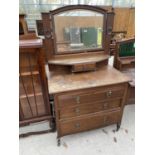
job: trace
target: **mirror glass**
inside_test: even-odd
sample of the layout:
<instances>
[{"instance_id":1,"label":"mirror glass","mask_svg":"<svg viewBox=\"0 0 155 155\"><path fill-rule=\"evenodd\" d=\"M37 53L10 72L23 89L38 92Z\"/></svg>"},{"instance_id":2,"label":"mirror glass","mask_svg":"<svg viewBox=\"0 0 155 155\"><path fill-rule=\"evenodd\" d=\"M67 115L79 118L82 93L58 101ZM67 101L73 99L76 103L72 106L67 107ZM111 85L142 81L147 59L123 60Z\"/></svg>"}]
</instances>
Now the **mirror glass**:
<instances>
[{"instance_id":1,"label":"mirror glass","mask_svg":"<svg viewBox=\"0 0 155 155\"><path fill-rule=\"evenodd\" d=\"M75 10L65 11L65 12L58 14L54 15L55 38L56 46L56 51L59 53L70 52L75 53L73 52L84 51L88 51L98 49L103 49L103 23L104 15L100 13L88 10L77 9Z\"/></svg>"}]
</instances>

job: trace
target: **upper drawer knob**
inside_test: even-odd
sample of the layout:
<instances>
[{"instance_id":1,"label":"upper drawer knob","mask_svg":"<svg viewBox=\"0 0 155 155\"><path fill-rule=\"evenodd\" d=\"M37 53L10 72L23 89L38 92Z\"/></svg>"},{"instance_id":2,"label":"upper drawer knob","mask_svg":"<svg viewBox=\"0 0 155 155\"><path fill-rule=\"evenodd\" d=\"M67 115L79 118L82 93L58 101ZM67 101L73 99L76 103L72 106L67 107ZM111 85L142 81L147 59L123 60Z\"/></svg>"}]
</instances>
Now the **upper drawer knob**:
<instances>
[{"instance_id":1,"label":"upper drawer knob","mask_svg":"<svg viewBox=\"0 0 155 155\"><path fill-rule=\"evenodd\" d=\"M78 95L76 98L76 103L80 103L80 97Z\"/></svg>"},{"instance_id":2,"label":"upper drawer knob","mask_svg":"<svg viewBox=\"0 0 155 155\"><path fill-rule=\"evenodd\" d=\"M107 92L107 97L110 97L112 95L112 91L111 90Z\"/></svg>"}]
</instances>

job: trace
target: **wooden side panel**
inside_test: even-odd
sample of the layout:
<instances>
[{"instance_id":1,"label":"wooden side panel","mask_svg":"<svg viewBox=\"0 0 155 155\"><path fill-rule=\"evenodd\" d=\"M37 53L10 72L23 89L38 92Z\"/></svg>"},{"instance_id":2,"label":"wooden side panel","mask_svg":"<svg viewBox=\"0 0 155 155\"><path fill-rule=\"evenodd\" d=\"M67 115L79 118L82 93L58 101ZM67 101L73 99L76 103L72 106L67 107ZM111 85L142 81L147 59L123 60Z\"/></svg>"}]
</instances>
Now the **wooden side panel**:
<instances>
[{"instance_id":1,"label":"wooden side panel","mask_svg":"<svg viewBox=\"0 0 155 155\"><path fill-rule=\"evenodd\" d=\"M126 36L127 38L132 37L135 35L135 9L133 8L114 8L115 17L114 20L114 24L113 31L127 31L127 36Z\"/></svg>"},{"instance_id":2,"label":"wooden side panel","mask_svg":"<svg viewBox=\"0 0 155 155\"><path fill-rule=\"evenodd\" d=\"M106 46L105 50L107 51L104 51L108 54L110 54L110 48L111 36L113 28L114 18L115 15L114 12L109 12L107 15L107 22L106 20L107 24L106 22L107 26L106 39L106 43L105 48Z\"/></svg>"},{"instance_id":3,"label":"wooden side panel","mask_svg":"<svg viewBox=\"0 0 155 155\"><path fill-rule=\"evenodd\" d=\"M28 97L28 99L25 97L26 98L22 98L20 99L21 105L21 107L23 111L24 119L34 118L35 117L42 116L46 114L46 110L44 104L43 104L44 102L42 94L41 95L37 95L36 98L36 106L35 103L35 97L33 96ZM29 106L28 100L29 100L30 104ZM31 110L32 108L32 112Z\"/></svg>"},{"instance_id":4,"label":"wooden side panel","mask_svg":"<svg viewBox=\"0 0 155 155\"><path fill-rule=\"evenodd\" d=\"M35 51L31 53L20 53L20 74L19 89L20 103L20 107L22 110L23 115L23 119L33 118L36 117L41 116L46 114L46 110L43 97L42 91L41 80L39 72L39 69L37 61L38 61L38 56Z\"/></svg>"},{"instance_id":5,"label":"wooden side panel","mask_svg":"<svg viewBox=\"0 0 155 155\"><path fill-rule=\"evenodd\" d=\"M43 40L44 46L44 48L46 55L47 60L50 60L51 59L53 54L54 54L54 44L53 39L53 35L52 31L53 33L52 27L50 14L48 13L42 13L43 29L45 37L44 42Z\"/></svg>"},{"instance_id":6,"label":"wooden side panel","mask_svg":"<svg viewBox=\"0 0 155 155\"><path fill-rule=\"evenodd\" d=\"M19 15L19 22L22 27L24 34L28 34L28 29L27 24L25 19L25 15L24 14L20 14L22 15Z\"/></svg>"},{"instance_id":7,"label":"wooden side panel","mask_svg":"<svg viewBox=\"0 0 155 155\"><path fill-rule=\"evenodd\" d=\"M127 37L129 38L130 37L134 37L135 33L135 9L130 9L130 13L128 25L127 32Z\"/></svg>"},{"instance_id":8,"label":"wooden side panel","mask_svg":"<svg viewBox=\"0 0 155 155\"><path fill-rule=\"evenodd\" d=\"M129 16L130 12L128 8L114 8L115 16L114 20L114 24L113 31L127 31L128 23Z\"/></svg>"},{"instance_id":9,"label":"wooden side panel","mask_svg":"<svg viewBox=\"0 0 155 155\"><path fill-rule=\"evenodd\" d=\"M47 87L47 83L45 75L44 65L44 61L42 52L41 48L31 48L28 47L24 48L20 48L19 51L19 100L20 108L20 125L25 125L28 123L36 122L43 119L43 117L45 120L47 116L47 119L51 118L51 114L50 109L48 92Z\"/></svg>"}]
</instances>

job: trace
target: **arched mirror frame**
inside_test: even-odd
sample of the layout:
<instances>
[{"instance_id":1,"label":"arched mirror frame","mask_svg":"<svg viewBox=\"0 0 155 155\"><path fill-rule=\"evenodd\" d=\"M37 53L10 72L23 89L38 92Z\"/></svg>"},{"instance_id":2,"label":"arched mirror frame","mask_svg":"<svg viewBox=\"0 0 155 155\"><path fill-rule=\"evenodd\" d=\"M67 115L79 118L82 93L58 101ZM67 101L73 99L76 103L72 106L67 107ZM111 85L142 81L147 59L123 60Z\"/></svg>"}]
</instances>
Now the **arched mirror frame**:
<instances>
[{"instance_id":1,"label":"arched mirror frame","mask_svg":"<svg viewBox=\"0 0 155 155\"><path fill-rule=\"evenodd\" d=\"M113 12L106 12L108 11L104 9L99 7L87 5L68 5L70 6L65 6L49 12L50 13L42 13L42 17L44 33L45 40L44 38L44 43L46 50L46 56L49 61L53 56L64 55L64 53L60 53L56 52L55 32L54 27L54 15L60 14L61 13L67 11L78 9L86 10L90 11L94 11L98 13L103 14L104 22L103 26L102 41L104 46L102 47L103 49L100 48L100 49L91 50L91 52L104 52L105 54L109 54L109 50L110 40L112 29L113 22L112 22L111 17L113 20L114 14ZM85 50L83 51L73 53L69 52L70 53L65 53L66 55L73 54L87 53L91 53L90 52Z\"/></svg>"},{"instance_id":2,"label":"arched mirror frame","mask_svg":"<svg viewBox=\"0 0 155 155\"><path fill-rule=\"evenodd\" d=\"M101 9L97 7L90 6L84 5L76 5L72 6L66 6L50 12L51 15L52 25L54 31L53 31L54 47L55 54L71 54L78 53L89 52L104 51L105 40L106 30L105 32L106 28L106 13L107 11L103 9ZM64 13L70 11L78 10L78 9L82 11L92 11L100 14L103 15L103 21L101 21L105 24L102 24L102 44L101 48L89 49L74 50L77 52L72 51L68 51L58 52L57 49L56 39L55 24L55 18L54 20L55 15L60 15L58 14Z\"/></svg>"}]
</instances>

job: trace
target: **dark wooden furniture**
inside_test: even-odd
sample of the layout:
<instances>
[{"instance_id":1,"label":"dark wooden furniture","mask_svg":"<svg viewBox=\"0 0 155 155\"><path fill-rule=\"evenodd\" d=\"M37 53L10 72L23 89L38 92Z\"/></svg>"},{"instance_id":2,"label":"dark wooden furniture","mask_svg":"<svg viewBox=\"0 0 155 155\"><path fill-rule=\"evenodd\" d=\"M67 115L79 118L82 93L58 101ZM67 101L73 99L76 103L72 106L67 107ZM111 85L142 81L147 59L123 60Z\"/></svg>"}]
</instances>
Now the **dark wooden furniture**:
<instances>
[{"instance_id":1,"label":"dark wooden furniture","mask_svg":"<svg viewBox=\"0 0 155 155\"><path fill-rule=\"evenodd\" d=\"M60 137L66 135L93 129L106 126L112 124L117 123L117 130L119 129L121 122L124 106L126 99L127 95L128 85L129 78L110 66L105 66L101 69L96 71L82 73L68 74L65 75L63 74L53 76L52 72L48 72L48 78L49 94L54 97L54 101L56 117L56 124L58 135L58 146L60 143Z\"/></svg>"},{"instance_id":2,"label":"dark wooden furniture","mask_svg":"<svg viewBox=\"0 0 155 155\"><path fill-rule=\"evenodd\" d=\"M35 31L29 31L28 28L27 23L25 19L26 15L24 14L20 14L19 17L19 38L20 40L29 39L37 39L37 37Z\"/></svg>"},{"instance_id":3,"label":"dark wooden furniture","mask_svg":"<svg viewBox=\"0 0 155 155\"><path fill-rule=\"evenodd\" d=\"M19 17L19 34L22 35L27 34L28 33L28 29L27 24L25 20L26 15L24 14L20 14Z\"/></svg>"},{"instance_id":4,"label":"dark wooden furniture","mask_svg":"<svg viewBox=\"0 0 155 155\"><path fill-rule=\"evenodd\" d=\"M128 100L127 100L126 104L134 103L135 97L135 39L133 38L129 38L131 39L127 39L120 41L116 42L116 52L114 58L114 67L119 70L123 73L129 76L132 80L133 81L129 82L128 96Z\"/></svg>"},{"instance_id":5,"label":"dark wooden furniture","mask_svg":"<svg viewBox=\"0 0 155 155\"><path fill-rule=\"evenodd\" d=\"M43 24L42 20L36 20L36 27L38 36L44 36L44 33Z\"/></svg>"},{"instance_id":6,"label":"dark wooden furniture","mask_svg":"<svg viewBox=\"0 0 155 155\"><path fill-rule=\"evenodd\" d=\"M119 41L120 41L126 38L127 31L112 31L111 38L110 51L110 55L113 56L115 55L116 51L116 42Z\"/></svg>"},{"instance_id":7,"label":"dark wooden furniture","mask_svg":"<svg viewBox=\"0 0 155 155\"><path fill-rule=\"evenodd\" d=\"M49 121L50 125L52 125L52 117L50 109L49 99L47 81L45 71L42 47L42 40L40 39L37 39L33 40L20 40L19 43L19 106L20 118L19 122L20 126L26 125L31 123L36 122L47 120Z\"/></svg>"},{"instance_id":8,"label":"dark wooden furniture","mask_svg":"<svg viewBox=\"0 0 155 155\"><path fill-rule=\"evenodd\" d=\"M133 38L129 38L131 39L125 39L117 42L116 45L116 51L114 59L114 67L118 69L118 70L122 70L128 68L134 67L135 65L135 49L134 45L135 43L135 39Z\"/></svg>"},{"instance_id":9,"label":"dark wooden furniture","mask_svg":"<svg viewBox=\"0 0 155 155\"><path fill-rule=\"evenodd\" d=\"M101 8L87 5L70 5L72 6L67 6L51 11L48 13L42 13L42 19L45 39L44 42L44 46L46 49L46 55L48 63L46 70L48 80L49 96L54 98L54 107L56 118L58 145L60 145L60 138L63 136L93 129L113 124L117 124L117 131L120 127L124 105L127 96L128 82L131 79L108 65L108 61L110 48L111 35L113 23L112 21L114 14L107 11ZM98 42L90 48L86 45L93 40L91 40L85 36L86 40L80 41L79 36L79 27L81 30L83 36L83 32L89 32L95 34L94 27L98 28L98 25L100 30ZM61 37L66 26L73 28L70 30L74 32L70 34L71 39L69 40L66 36L65 32L65 38ZM78 16L68 16L81 10L88 13L81 14L79 11ZM77 43L73 44L72 39ZM76 37L72 38L74 33ZM95 19L93 15L95 11ZM60 24L60 28L56 26ZM76 29L72 27L76 25ZM68 41L64 40L66 37ZM90 15L89 12L93 12ZM67 17L63 16L67 14ZM63 22L67 21L67 23Z\"/></svg>"}]
</instances>

